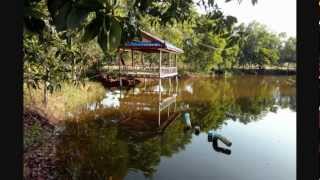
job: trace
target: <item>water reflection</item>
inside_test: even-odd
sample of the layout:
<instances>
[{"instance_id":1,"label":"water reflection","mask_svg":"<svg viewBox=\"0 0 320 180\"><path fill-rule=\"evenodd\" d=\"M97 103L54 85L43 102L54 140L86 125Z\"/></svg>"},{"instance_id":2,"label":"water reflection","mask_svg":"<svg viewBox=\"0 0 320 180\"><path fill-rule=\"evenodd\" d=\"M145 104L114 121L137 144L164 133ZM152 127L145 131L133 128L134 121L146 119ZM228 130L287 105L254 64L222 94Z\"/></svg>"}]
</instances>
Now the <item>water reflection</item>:
<instances>
[{"instance_id":1,"label":"water reflection","mask_svg":"<svg viewBox=\"0 0 320 180\"><path fill-rule=\"evenodd\" d=\"M218 176L205 168L199 169L207 163L213 163L211 168L215 168L235 175L239 179L246 178L236 171L222 169L216 166L219 159L213 159L212 148L216 154L225 154L237 160L239 152L246 157L251 155L245 152L245 146L239 146L240 142L246 143L247 138L232 137L234 144L232 149L219 146L217 139L213 140L212 145L206 141L207 132L211 130L222 131L235 126L233 123L239 123L246 125L262 120L271 113L276 114L283 109L289 108L291 113L295 113L296 108L295 93L295 87L286 83L289 77L269 77L245 76L237 78L207 78L183 80L179 82L179 87L164 80L161 84L152 83L145 87L143 85L129 90L107 91L105 98L80 110L76 121L67 121L65 130L61 137L61 142L57 147L57 151L60 162L60 179L147 179L151 178L162 179L170 174L170 179L186 179L178 177L179 172L172 173L168 167L179 168L178 164L182 165L191 161L199 165L195 167L198 173L204 171L206 177ZM237 168L238 164L225 161L226 166ZM207 157L202 160L196 157L201 152ZM190 122L186 122L183 113L188 113ZM267 148L271 145L266 140L261 146ZM278 124L273 122L264 129L272 128ZM257 132L251 136L259 137L264 135ZM189 156L183 156L183 153L194 152ZM231 132L236 133L240 129L232 129ZM221 171L220 178L226 179ZM181 155L186 160L178 160ZM204 150L210 145L212 149ZM171 164L161 165L167 161ZM296 147L292 143L289 147Z\"/></svg>"}]
</instances>

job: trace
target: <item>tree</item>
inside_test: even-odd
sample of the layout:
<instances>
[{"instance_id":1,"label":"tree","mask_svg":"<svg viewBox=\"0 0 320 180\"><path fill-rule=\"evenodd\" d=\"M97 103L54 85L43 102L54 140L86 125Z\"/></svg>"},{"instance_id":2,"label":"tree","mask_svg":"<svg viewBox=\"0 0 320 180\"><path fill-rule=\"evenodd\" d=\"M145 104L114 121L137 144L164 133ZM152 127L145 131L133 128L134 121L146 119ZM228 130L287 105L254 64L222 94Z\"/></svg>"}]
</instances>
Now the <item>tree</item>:
<instances>
[{"instance_id":1,"label":"tree","mask_svg":"<svg viewBox=\"0 0 320 180\"><path fill-rule=\"evenodd\" d=\"M93 17L85 27L84 41L89 41L98 36L98 43L105 53L114 52L120 44L138 36L139 20L145 15L158 19L161 25L172 24L176 22L182 22L190 20L190 16L193 12L192 8L195 3L191 0L178 0L174 1L168 0L137 0L133 1L125 0L78 0L74 1L70 0L48 0L48 8L54 23L58 30L72 30L80 27L82 23L88 19L89 14L94 13ZM215 12L218 8L214 0L200 0L197 4L201 4L213 9L213 14L218 14ZM232 24L233 18L227 17L226 23ZM252 0L253 5L258 1ZM229 2L230 0L225 1Z\"/></svg>"},{"instance_id":2,"label":"tree","mask_svg":"<svg viewBox=\"0 0 320 180\"><path fill-rule=\"evenodd\" d=\"M63 73L68 71L67 67L58 60L55 56L57 44L51 44L54 43L62 43L48 39L52 36L46 36L39 38L36 36L25 34L28 38L24 39L23 47L24 57L24 82L30 90L31 87L37 89L35 88L40 88L40 84L42 83L43 91L43 101L44 105L47 105L47 91L53 92L55 90L61 88L61 82L67 79L66 73Z\"/></svg>"},{"instance_id":3,"label":"tree","mask_svg":"<svg viewBox=\"0 0 320 180\"><path fill-rule=\"evenodd\" d=\"M266 65L274 65L278 63L279 57L279 50L281 47L281 42L280 37L273 33L268 31L266 26L256 22L251 22L245 29L244 36L246 37L243 39L241 39L240 47L241 51L239 55L239 63L245 65L258 65L261 69Z\"/></svg>"},{"instance_id":4,"label":"tree","mask_svg":"<svg viewBox=\"0 0 320 180\"><path fill-rule=\"evenodd\" d=\"M289 68L289 63L296 63L296 38L290 37L285 41L285 42L282 48L281 49L280 54L281 58L280 63L282 64L287 63L287 68Z\"/></svg>"}]
</instances>

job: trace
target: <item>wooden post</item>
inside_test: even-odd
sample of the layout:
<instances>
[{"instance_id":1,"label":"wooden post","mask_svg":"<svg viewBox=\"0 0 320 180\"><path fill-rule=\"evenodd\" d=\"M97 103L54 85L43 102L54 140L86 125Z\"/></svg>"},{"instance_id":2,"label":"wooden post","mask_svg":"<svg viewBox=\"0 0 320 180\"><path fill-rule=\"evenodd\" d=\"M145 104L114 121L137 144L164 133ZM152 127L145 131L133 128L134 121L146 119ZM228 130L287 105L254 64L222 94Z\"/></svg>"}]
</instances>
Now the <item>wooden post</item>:
<instances>
[{"instance_id":1,"label":"wooden post","mask_svg":"<svg viewBox=\"0 0 320 180\"><path fill-rule=\"evenodd\" d=\"M171 67L171 55L172 54L168 53L169 59L169 67Z\"/></svg>"},{"instance_id":2,"label":"wooden post","mask_svg":"<svg viewBox=\"0 0 320 180\"><path fill-rule=\"evenodd\" d=\"M171 93L171 77L169 77L169 96Z\"/></svg>"},{"instance_id":3,"label":"wooden post","mask_svg":"<svg viewBox=\"0 0 320 180\"><path fill-rule=\"evenodd\" d=\"M177 67L177 54L175 54L175 67Z\"/></svg>"},{"instance_id":4,"label":"wooden post","mask_svg":"<svg viewBox=\"0 0 320 180\"><path fill-rule=\"evenodd\" d=\"M144 64L144 55L142 51L141 53L141 62L143 66Z\"/></svg>"},{"instance_id":5,"label":"wooden post","mask_svg":"<svg viewBox=\"0 0 320 180\"><path fill-rule=\"evenodd\" d=\"M160 49L160 53L159 64L159 78L161 78L161 67L162 55L162 51Z\"/></svg>"},{"instance_id":6,"label":"wooden post","mask_svg":"<svg viewBox=\"0 0 320 180\"><path fill-rule=\"evenodd\" d=\"M132 64L132 69L134 67L134 63L133 50L131 50L131 54Z\"/></svg>"},{"instance_id":7,"label":"wooden post","mask_svg":"<svg viewBox=\"0 0 320 180\"><path fill-rule=\"evenodd\" d=\"M177 104L175 99L174 111L175 112L176 112Z\"/></svg>"},{"instance_id":8,"label":"wooden post","mask_svg":"<svg viewBox=\"0 0 320 180\"><path fill-rule=\"evenodd\" d=\"M122 86L121 73L121 62L118 52L117 55L119 67L119 77L120 89Z\"/></svg>"},{"instance_id":9,"label":"wooden post","mask_svg":"<svg viewBox=\"0 0 320 180\"><path fill-rule=\"evenodd\" d=\"M161 124L161 115L160 106L160 102L159 100L158 111L158 124L159 128Z\"/></svg>"},{"instance_id":10,"label":"wooden post","mask_svg":"<svg viewBox=\"0 0 320 180\"><path fill-rule=\"evenodd\" d=\"M161 78L159 78L159 102L161 102Z\"/></svg>"},{"instance_id":11,"label":"wooden post","mask_svg":"<svg viewBox=\"0 0 320 180\"><path fill-rule=\"evenodd\" d=\"M176 80L176 93L178 93L178 76L177 75L175 76Z\"/></svg>"},{"instance_id":12,"label":"wooden post","mask_svg":"<svg viewBox=\"0 0 320 180\"><path fill-rule=\"evenodd\" d=\"M160 128L161 120L161 109L160 111L161 105L161 78L159 78L159 104L158 102L159 106L158 104L159 112L158 110L159 114L158 125Z\"/></svg>"}]
</instances>

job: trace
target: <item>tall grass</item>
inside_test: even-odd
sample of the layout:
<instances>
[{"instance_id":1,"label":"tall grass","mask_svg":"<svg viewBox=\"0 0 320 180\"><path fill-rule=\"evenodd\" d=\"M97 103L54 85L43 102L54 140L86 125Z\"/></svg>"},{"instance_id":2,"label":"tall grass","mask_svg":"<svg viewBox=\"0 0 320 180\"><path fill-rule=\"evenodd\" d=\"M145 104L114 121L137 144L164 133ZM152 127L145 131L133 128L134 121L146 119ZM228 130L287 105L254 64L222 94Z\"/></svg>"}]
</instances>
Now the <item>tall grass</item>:
<instances>
[{"instance_id":1,"label":"tall grass","mask_svg":"<svg viewBox=\"0 0 320 180\"><path fill-rule=\"evenodd\" d=\"M64 120L68 112L74 112L80 107L88 103L96 101L100 99L104 96L105 92L104 87L100 83L94 82L87 82L84 87L83 85L75 86L71 84L66 83L62 84L62 87L60 91L56 91L51 94L48 94L48 101L47 105L43 105L43 88L37 89L28 89L25 85L24 90L24 106L27 107L39 109L44 112L48 116L55 120Z\"/></svg>"}]
</instances>

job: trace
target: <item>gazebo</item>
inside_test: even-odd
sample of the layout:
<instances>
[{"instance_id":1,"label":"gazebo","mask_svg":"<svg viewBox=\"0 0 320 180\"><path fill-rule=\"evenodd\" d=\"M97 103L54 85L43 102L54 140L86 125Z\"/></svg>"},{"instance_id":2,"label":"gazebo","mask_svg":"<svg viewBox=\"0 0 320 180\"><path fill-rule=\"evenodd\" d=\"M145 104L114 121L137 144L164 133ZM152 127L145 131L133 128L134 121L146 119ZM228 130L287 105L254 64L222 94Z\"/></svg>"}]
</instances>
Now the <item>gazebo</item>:
<instances>
[{"instance_id":1,"label":"gazebo","mask_svg":"<svg viewBox=\"0 0 320 180\"><path fill-rule=\"evenodd\" d=\"M128 42L123 46L118 49L118 55L117 59L118 65L110 65L106 66L107 69L115 71L118 71L119 77L128 77L128 76L136 78L164 78L177 77L178 73L177 68L177 55L183 53L183 50L160 38L147 32L140 30L141 35L141 39L138 41L132 41ZM159 54L159 60L154 64L144 64L144 53L155 53ZM123 52L131 52L131 64L125 64L121 56ZM168 63L163 64L163 57L164 53L168 53ZM134 52L139 52L141 56L140 60L138 59L134 59Z\"/></svg>"}]
</instances>

